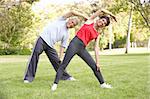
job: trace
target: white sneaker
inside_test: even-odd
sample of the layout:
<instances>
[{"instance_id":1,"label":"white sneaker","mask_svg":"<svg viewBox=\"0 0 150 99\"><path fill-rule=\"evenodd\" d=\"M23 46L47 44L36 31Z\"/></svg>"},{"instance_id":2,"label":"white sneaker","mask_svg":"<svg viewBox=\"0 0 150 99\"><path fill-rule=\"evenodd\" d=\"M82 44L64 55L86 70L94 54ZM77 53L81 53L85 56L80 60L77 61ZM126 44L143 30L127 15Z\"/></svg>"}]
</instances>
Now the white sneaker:
<instances>
[{"instance_id":1,"label":"white sneaker","mask_svg":"<svg viewBox=\"0 0 150 99\"><path fill-rule=\"evenodd\" d=\"M51 88L52 91L55 91L57 88L57 84L53 84Z\"/></svg>"},{"instance_id":2,"label":"white sneaker","mask_svg":"<svg viewBox=\"0 0 150 99\"><path fill-rule=\"evenodd\" d=\"M27 80L24 80L24 83L31 83Z\"/></svg>"},{"instance_id":3,"label":"white sneaker","mask_svg":"<svg viewBox=\"0 0 150 99\"><path fill-rule=\"evenodd\" d=\"M73 81L77 80L73 77L69 77L67 80Z\"/></svg>"},{"instance_id":4,"label":"white sneaker","mask_svg":"<svg viewBox=\"0 0 150 99\"><path fill-rule=\"evenodd\" d=\"M101 83L101 88L107 88L111 89L113 87L111 85L104 83L102 85Z\"/></svg>"}]
</instances>

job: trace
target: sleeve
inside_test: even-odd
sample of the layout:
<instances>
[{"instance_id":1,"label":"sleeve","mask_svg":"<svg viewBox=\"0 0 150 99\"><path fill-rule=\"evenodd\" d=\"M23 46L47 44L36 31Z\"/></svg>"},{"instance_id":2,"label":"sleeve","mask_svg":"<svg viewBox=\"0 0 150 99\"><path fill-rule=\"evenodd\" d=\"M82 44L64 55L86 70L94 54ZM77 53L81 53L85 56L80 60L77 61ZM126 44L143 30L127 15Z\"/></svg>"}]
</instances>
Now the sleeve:
<instances>
[{"instance_id":1,"label":"sleeve","mask_svg":"<svg viewBox=\"0 0 150 99\"><path fill-rule=\"evenodd\" d=\"M57 19L59 21L65 21L66 19L62 16Z\"/></svg>"},{"instance_id":2,"label":"sleeve","mask_svg":"<svg viewBox=\"0 0 150 99\"><path fill-rule=\"evenodd\" d=\"M61 47L67 48L68 44L67 43L69 36L70 35L65 35L61 41ZM68 34L68 33L67 32L67 34Z\"/></svg>"}]
</instances>

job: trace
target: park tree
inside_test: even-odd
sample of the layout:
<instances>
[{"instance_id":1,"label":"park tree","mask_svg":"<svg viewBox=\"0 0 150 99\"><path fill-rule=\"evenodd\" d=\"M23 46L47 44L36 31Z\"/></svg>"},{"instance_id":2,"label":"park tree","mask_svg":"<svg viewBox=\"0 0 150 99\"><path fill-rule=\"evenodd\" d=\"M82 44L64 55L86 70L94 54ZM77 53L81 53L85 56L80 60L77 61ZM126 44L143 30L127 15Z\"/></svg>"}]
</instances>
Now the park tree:
<instances>
[{"instance_id":1,"label":"park tree","mask_svg":"<svg viewBox=\"0 0 150 99\"><path fill-rule=\"evenodd\" d=\"M135 11L139 11L139 12L143 18L145 22L145 25L143 22L143 26L145 26L150 29L149 22L150 22L149 19L150 17L148 13L149 12L148 7L149 6L148 2L145 2L147 0L144 0L145 1L143 2L140 1L144 1L142 0L130 0L128 1L132 4L130 4L131 6L130 15L128 25L127 40L127 44L125 53L128 53L128 51L130 47L130 35L132 23L132 16L133 8ZM139 17L137 17L138 19L139 21Z\"/></svg>"},{"instance_id":2,"label":"park tree","mask_svg":"<svg viewBox=\"0 0 150 99\"><path fill-rule=\"evenodd\" d=\"M135 23L138 28L137 27L137 31L136 34L138 35L134 35L139 38L140 38L139 35L140 34L142 34L141 37L142 38L138 40L146 39L144 40L147 42L147 46L150 47L150 31L149 33L150 29L150 13L149 15L150 11L149 9L150 7L150 0L128 0L134 5L136 17L134 19L136 20Z\"/></svg>"},{"instance_id":3,"label":"park tree","mask_svg":"<svg viewBox=\"0 0 150 99\"><path fill-rule=\"evenodd\" d=\"M148 26L149 28L149 14L149 3L145 1L143 6L140 2L140 0L126 0L128 1L120 0L115 0L113 4L109 7L111 11L117 14L118 21L117 23L112 31L116 34L114 35L115 39L114 41L117 42L118 41L117 38L122 38L123 41L121 42L124 42L124 37L126 37L126 53L129 48L130 44L129 43L134 41L138 41L143 42L148 38L149 33L148 30L149 32ZM116 31L115 27L116 28L118 29ZM118 20L123 20L121 21ZM119 28L116 27L118 27L119 25ZM126 35L121 35L124 34ZM118 43L114 43L116 44ZM116 35L116 38L115 36Z\"/></svg>"},{"instance_id":4,"label":"park tree","mask_svg":"<svg viewBox=\"0 0 150 99\"><path fill-rule=\"evenodd\" d=\"M28 2L14 1L10 1L12 2L5 0L7 1L1 1L0 10L1 11L0 16L0 25L1 23L0 32L0 42L1 50L5 51L4 52L3 54L5 54L18 53L16 52L26 47L23 44L27 38L28 38L32 37L27 34L33 30L31 29L33 24L34 15L31 10L31 4L27 3Z\"/></svg>"},{"instance_id":5,"label":"park tree","mask_svg":"<svg viewBox=\"0 0 150 99\"><path fill-rule=\"evenodd\" d=\"M142 42L148 38L150 34L148 31L149 31L149 12L148 7L149 9L149 3L145 2L144 5L140 3L140 6L139 4L139 0L106 0L87 0L77 3L75 2L71 4L65 4L61 5L53 4L49 4L44 7L44 9L35 9L33 12L33 8L36 4L36 1L40 1L38 0L1 0L0 3L0 25L1 23L0 32L0 44L1 48L6 49L8 49L12 47L21 49L24 48L29 48L29 44L33 46L35 39L39 34L40 33L47 22L52 20L66 12L70 10L75 10L85 14L85 15L89 16L97 10L102 8L107 9L117 16L117 22L112 22L109 27L108 26L105 30L101 31L102 35L100 43L101 48L106 48L109 43L110 50L112 47L112 43L114 48L115 47L124 47L128 44L125 42L127 38L129 38L131 42L134 41L138 41ZM130 37L127 37L127 34L129 30L128 26L129 22L128 22L131 9L131 5L133 5L132 10L132 22ZM81 24L74 29L69 30L71 33L71 37L74 37L75 31L77 31L80 25L84 24L81 21ZM87 47L91 49L92 43Z\"/></svg>"}]
</instances>

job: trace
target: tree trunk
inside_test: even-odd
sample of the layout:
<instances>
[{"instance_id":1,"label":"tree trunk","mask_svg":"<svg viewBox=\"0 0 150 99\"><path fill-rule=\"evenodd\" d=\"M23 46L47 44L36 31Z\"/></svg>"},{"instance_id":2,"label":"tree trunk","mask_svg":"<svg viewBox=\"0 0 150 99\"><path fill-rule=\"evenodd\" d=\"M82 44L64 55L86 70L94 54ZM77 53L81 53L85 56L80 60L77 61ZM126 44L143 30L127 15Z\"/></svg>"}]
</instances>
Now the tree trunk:
<instances>
[{"instance_id":1,"label":"tree trunk","mask_svg":"<svg viewBox=\"0 0 150 99\"><path fill-rule=\"evenodd\" d=\"M148 52L150 49L150 38L149 36L148 43L148 47L147 45L148 48Z\"/></svg>"},{"instance_id":2,"label":"tree trunk","mask_svg":"<svg viewBox=\"0 0 150 99\"><path fill-rule=\"evenodd\" d=\"M132 16L133 8L131 4L130 17L129 15L128 28L127 34L126 45L126 49L125 53L127 54L129 52L130 44L130 35L132 23Z\"/></svg>"},{"instance_id":3,"label":"tree trunk","mask_svg":"<svg viewBox=\"0 0 150 99\"><path fill-rule=\"evenodd\" d=\"M113 49L112 48L112 25L111 22L108 28L109 32L109 50Z\"/></svg>"}]
</instances>

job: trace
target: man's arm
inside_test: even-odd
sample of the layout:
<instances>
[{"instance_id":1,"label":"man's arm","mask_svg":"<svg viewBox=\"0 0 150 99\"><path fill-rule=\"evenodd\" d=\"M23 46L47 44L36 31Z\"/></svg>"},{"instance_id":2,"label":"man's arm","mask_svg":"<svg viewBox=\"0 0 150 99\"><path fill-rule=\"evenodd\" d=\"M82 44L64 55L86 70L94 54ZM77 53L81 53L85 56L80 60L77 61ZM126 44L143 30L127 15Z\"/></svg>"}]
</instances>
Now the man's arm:
<instances>
[{"instance_id":1,"label":"man's arm","mask_svg":"<svg viewBox=\"0 0 150 99\"><path fill-rule=\"evenodd\" d=\"M59 57L62 62L64 50L65 48L61 46L60 47Z\"/></svg>"},{"instance_id":2,"label":"man's arm","mask_svg":"<svg viewBox=\"0 0 150 99\"><path fill-rule=\"evenodd\" d=\"M84 18L86 21L88 17L81 13L75 11L71 11L62 16L66 19L70 17L75 16L76 16Z\"/></svg>"},{"instance_id":3,"label":"man's arm","mask_svg":"<svg viewBox=\"0 0 150 99\"><path fill-rule=\"evenodd\" d=\"M95 45L94 49L95 51L95 57L97 69L97 72L100 68L99 59L99 44L100 34L95 40Z\"/></svg>"}]
</instances>

